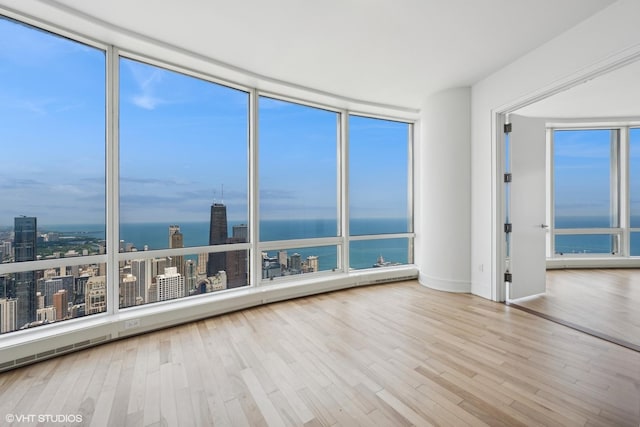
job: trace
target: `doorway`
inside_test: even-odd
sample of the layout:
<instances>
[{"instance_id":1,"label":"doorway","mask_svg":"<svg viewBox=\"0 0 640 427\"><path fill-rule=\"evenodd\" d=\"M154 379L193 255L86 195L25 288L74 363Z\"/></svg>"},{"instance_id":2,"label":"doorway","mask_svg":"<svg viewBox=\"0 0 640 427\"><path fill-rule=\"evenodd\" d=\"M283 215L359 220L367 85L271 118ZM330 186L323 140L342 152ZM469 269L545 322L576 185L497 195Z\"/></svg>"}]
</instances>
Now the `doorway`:
<instances>
[{"instance_id":1,"label":"doorway","mask_svg":"<svg viewBox=\"0 0 640 427\"><path fill-rule=\"evenodd\" d=\"M640 171L640 141L634 149L634 138L640 139L640 107L620 97L626 91L633 98L640 90L633 77L640 73L640 64L632 63L625 67L505 115L505 121L513 123L511 132L504 137L504 169L510 173L510 182L502 183L505 216L504 247L506 276L513 281L504 283L509 303L596 335L626 344L630 348L640 349L640 319L635 308L640 305L640 229L640 204ZM528 120L542 120L545 131L544 146L547 151L544 166L545 183L544 219L538 223L540 227L549 226L546 232L542 284L519 294L520 263L529 268L540 259L538 255L519 255L518 246L527 243L515 237L516 230L532 226L517 220L517 205L526 210L535 209L536 204L525 194L519 203L515 184L521 174L530 175L532 171L517 165L517 122L522 115ZM579 134L601 134L600 155L594 157L594 146L584 142L580 145L567 144ZM570 176L557 168L564 161L564 168L583 168L587 174ZM555 149L558 143L569 157L562 160ZM540 267L534 267L535 274L539 274ZM593 166L593 161L600 162L600 166ZM615 89L624 84L624 90Z\"/></svg>"}]
</instances>

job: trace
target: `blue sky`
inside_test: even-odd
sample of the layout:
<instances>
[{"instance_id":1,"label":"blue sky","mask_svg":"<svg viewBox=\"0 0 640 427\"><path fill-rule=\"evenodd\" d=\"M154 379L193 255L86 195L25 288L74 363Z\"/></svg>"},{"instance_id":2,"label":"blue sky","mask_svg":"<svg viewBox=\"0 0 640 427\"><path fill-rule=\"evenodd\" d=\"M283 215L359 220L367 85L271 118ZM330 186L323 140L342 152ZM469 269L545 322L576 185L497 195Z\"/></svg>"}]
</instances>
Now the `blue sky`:
<instances>
[{"instance_id":1,"label":"blue sky","mask_svg":"<svg viewBox=\"0 0 640 427\"><path fill-rule=\"evenodd\" d=\"M554 132L555 202L556 215L563 216L607 216L610 211L610 166L611 150L610 146L611 130L563 130Z\"/></svg>"},{"instance_id":2,"label":"blue sky","mask_svg":"<svg viewBox=\"0 0 640 427\"><path fill-rule=\"evenodd\" d=\"M556 131L554 135L555 188L556 214L562 216L595 216L606 217L610 216L611 180L611 136L614 131L605 129L598 130L568 130ZM631 217L640 215L640 129L630 129L630 149L629 162L630 178L629 182L631 210Z\"/></svg>"},{"instance_id":3,"label":"blue sky","mask_svg":"<svg viewBox=\"0 0 640 427\"><path fill-rule=\"evenodd\" d=\"M11 225L17 215L37 216L40 224L105 223L105 52L0 18L0 140L5 160L0 171L0 225ZM248 165L248 93L127 59L121 59L120 66L120 213L122 222L172 222L208 221L209 207L213 201L225 201L231 221L247 221ZM311 218L335 218L337 210L337 151L338 117L336 113L261 97L259 105L260 212L264 219ZM352 117L350 121L351 141L351 210L355 217L401 217L407 215L407 124L371 119Z\"/></svg>"}]
</instances>

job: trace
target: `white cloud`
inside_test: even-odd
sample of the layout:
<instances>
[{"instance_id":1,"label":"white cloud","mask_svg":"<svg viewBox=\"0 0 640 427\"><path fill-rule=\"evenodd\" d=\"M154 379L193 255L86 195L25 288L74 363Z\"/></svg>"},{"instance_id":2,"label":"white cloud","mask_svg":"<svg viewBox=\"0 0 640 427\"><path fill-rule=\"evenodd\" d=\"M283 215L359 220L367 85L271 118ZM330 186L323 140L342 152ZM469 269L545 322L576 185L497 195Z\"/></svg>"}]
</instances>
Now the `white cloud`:
<instances>
[{"instance_id":1,"label":"white cloud","mask_svg":"<svg viewBox=\"0 0 640 427\"><path fill-rule=\"evenodd\" d=\"M148 94L141 94L132 97L131 102L135 105L141 108L148 110L154 110L156 107L165 102L161 99Z\"/></svg>"},{"instance_id":2,"label":"white cloud","mask_svg":"<svg viewBox=\"0 0 640 427\"><path fill-rule=\"evenodd\" d=\"M138 107L148 110L153 110L160 105L167 102L156 94L158 88L162 83L164 71L144 64L137 63L133 61L126 61L127 64L137 88L136 93L129 98L131 102Z\"/></svg>"}]
</instances>

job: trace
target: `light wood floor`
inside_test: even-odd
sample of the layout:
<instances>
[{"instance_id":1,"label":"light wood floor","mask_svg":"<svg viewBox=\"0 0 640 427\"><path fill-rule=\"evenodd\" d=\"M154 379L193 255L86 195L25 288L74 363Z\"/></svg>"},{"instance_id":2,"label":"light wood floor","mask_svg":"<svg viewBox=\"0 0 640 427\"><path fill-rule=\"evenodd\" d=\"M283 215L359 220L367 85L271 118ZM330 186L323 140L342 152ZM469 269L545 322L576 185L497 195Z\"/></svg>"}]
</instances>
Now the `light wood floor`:
<instances>
[{"instance_id":1,"label":"light wood floor","mask_svg":"<svg viewBox=\"0 0 640 427\"><path fill-rule=\"evenodd\" d=\"M520 426L544 425L609 426L637 426L640 422L640 354L515 309L474 296L433 291L410 282L353 289L258 307L108 344L0 374L0 420L7 414L82 414L83 425L132 426L330 426L489 425Z\"/></svg>"},{"instance_id":2,"label":"light wood floor","mask_svg":"<svg viewBox=\"0 0 640 427\"><path fill-rule=\"evenodd\" d=\"M640 269L570 269L568 270L547 270L547 292L543 295L515 302L519 305L535 311L616 339L625 341L640 348Z\"/></svg>"}]
</instances>

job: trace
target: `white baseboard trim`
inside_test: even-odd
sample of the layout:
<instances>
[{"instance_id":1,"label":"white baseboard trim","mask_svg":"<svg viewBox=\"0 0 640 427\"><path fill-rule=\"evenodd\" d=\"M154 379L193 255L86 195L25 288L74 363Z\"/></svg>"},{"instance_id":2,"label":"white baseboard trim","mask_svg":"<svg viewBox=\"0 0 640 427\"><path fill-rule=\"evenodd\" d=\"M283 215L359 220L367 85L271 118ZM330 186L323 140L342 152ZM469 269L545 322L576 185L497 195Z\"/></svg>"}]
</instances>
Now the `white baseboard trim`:
<instances>
[{"instance_id":1,"label":"white baseboard trim","mask_svg":"<svg viewBox=\"0 0 640 427\"><path fill-rule=\"evenodd\" d=\"M457 280L438 278L427 275L423 273L419 273L418 280L420 284L426 287L437 290L458 293L471 293L471 282L469 281Z\"/></svg>"}]
</instances>

